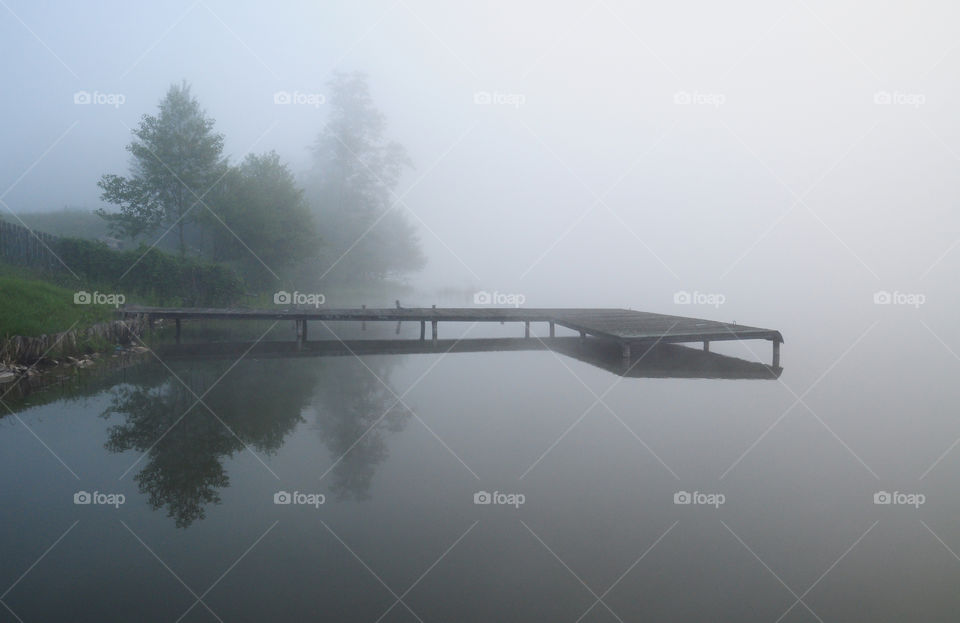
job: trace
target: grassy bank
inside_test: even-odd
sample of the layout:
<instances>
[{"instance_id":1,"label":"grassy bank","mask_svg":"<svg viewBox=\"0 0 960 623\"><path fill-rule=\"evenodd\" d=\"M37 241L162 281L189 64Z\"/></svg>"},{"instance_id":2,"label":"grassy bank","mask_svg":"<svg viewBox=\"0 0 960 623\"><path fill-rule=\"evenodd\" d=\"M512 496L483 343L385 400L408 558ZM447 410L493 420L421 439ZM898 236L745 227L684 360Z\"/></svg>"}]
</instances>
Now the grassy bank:
<instances>
[{"instance_id":1,"label":"grassy bank","mask_svg":"<svg viewBox=\"0 0 960 623\"><path fill-rule=\"evenodd\" d=\"M72 326L82 328L111 319L113 308L108 306L74 304L74 290L19 274L13 269L5 267L0 270L0 338L18 335L23 336L35 336L68 330Z\"/></svg>"}]
</instances>

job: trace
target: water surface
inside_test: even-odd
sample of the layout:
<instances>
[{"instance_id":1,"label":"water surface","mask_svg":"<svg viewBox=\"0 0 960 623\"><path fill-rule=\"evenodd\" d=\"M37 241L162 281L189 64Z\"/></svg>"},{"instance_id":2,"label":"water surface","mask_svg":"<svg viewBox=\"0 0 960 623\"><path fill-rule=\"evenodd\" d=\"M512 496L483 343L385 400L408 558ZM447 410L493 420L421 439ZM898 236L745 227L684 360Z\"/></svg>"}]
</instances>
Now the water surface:
<instances>
[{"instance_id":1,"label":"water surface","mask_svg":"<svg viewBox=\"0 0 960 623\"><path fill-rule=\"evenodd\" d=\"M952 476L960 456L943 455L960 432L950 417L952 387L924 380L924 372L949 366L949 355L930 342L904 346L900 355L917 362L911 375L891 375L875 355L880 335L845 353L859 335L838 336L834 344L801 342L792 349L787 330L781 379L624 378L607 369L552 351L302 357L149 358L71 396L19 408L0 420L0 578L3 621L249 620L444 621L813 620L954 621L960 575L957 487ZM877 491L924 494L922 505L874 504ZM77 492L106 495L123 494L123 504L74 504ZM768 342L727 348L744 357L769 361ZM918 428L903 409L937 414ZM515 335L515 328L476 330L470 336ZM475 504L484 491L510 504Z\"/></svg>"}]
</instances>

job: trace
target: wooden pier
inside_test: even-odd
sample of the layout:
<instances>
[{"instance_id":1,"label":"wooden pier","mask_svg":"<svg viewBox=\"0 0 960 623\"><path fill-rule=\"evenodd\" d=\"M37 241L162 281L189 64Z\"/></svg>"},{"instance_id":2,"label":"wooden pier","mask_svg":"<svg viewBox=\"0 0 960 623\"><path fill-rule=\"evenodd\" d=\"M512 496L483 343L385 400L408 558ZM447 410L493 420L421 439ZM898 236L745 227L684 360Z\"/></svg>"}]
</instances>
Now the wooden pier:
<instances>
[{"instance_id":1,"label":"wooden pier","mask_svg":"<svg viewBox=\"0 0 960 623\"><path fill-rule=\"evenodd\" d=\"M437 346L440 323L511 322L524 323L524 338L530 338L530 323L548 324L549 337L555 337L556 325L578 332L582 340L591 337L618 344L624 361L631 360L634 347L657 343L702 343L703 351L708 351L713 341L768 340L772 342L772 368L780 368L780 344L784 341L781 333L775 330L701 319L621 309L529 308L357 308L343 309L321 308L242 309L138 307L129 305L118 312L123 316L143 315L149 322L159 318L175 320L176 339L179 344L182 320L289 320L296 323L298 339L302 344L308 342L308 322L420 322L420 340L426 341L426 324L430 323L432 345Z\"/></svg>"}]
</instances>

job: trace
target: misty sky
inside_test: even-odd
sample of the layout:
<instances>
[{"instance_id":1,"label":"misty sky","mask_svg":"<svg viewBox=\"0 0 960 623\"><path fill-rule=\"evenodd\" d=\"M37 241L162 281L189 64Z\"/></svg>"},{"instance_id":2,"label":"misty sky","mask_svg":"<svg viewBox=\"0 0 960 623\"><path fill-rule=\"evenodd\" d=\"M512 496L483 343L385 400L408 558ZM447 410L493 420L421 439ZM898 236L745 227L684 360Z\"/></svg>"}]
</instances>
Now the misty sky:
<instances>
[{"instance_id":1,"label":"misty sky","mask_svg":"<svg viewBox=\"0 0 960 623\"><path fill-rule=\"evenodd\" d=\"M486 2L238 3L234 2L98 3L3 1L0 11L2 70L0 181L4 201L14 212L100 206L96 181L103 173L127 173L130 129L155 106L171 84L185 78L226 139L226 151L236 163L248 152L275 149L298 173L308 166L308 148L325 121L325 106L315 104L333 70L367 72L376 102L389 119L388 134L406 146L418 168L405 176L397 193L419 231L430 264L414 282L525 293L528 305L616 305L677 314L672 297L679 290L725 294L723 309L704 308L690 314L781 327L815 299L822 314L841 309L854 325L876 290L923 292L932 308L957 301L949 286L960 262L956 169L959 164L957 8L951 3L748 2L744 3ZM122 105L73 103L77 91L124 97ZM303 103L275 104L277 92L298 93Z\"/></svg>"}]
</instances>

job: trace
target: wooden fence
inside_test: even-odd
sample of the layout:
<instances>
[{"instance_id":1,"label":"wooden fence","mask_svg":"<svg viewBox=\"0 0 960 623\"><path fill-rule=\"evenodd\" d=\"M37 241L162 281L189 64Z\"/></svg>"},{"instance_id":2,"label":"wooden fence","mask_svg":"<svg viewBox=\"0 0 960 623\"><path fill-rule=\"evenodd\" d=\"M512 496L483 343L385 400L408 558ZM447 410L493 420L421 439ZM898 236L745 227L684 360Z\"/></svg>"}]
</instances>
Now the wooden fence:
<instances>
[{"instance_id":1,"label":"wooden fence","mask_svg":"<svg viewBox=\"0 0 960 623\"><path fill-rule=\"evenodd\" d=\"M47 233L33 231L18 224L0 220L0 259L9 263L50 270L66 270L52 250L61 238Z\"/></svg>"}]
</instances>

